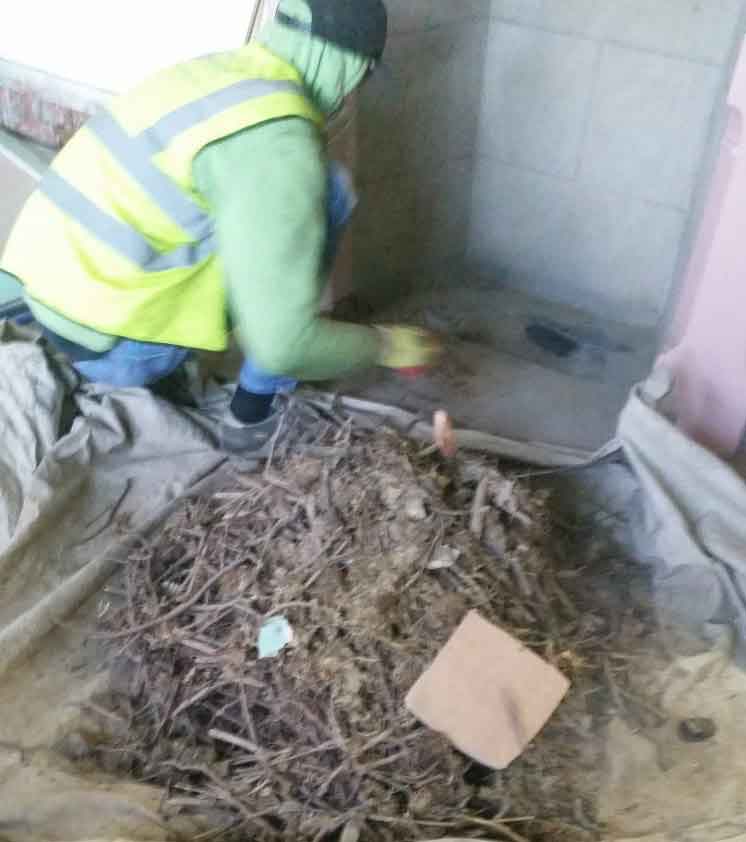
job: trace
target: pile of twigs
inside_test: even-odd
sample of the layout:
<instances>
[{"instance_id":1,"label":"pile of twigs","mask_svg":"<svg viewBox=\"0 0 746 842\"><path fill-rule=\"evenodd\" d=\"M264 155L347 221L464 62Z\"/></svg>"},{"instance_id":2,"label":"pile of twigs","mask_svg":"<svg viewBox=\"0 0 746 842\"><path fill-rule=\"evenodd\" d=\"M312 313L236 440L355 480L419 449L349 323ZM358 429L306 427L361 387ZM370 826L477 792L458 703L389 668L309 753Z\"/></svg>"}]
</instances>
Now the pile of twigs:
<instances>
[{"instance_id":1,"label":"pile of twigs","mask_svg":"<svg viewBox=\"0 0 746 842\"><path fill-rule=\"evenodd\" d=\"M125 568L122 604L106 613L104 631L128 677L128 690L116 702L129 721L127 742L113 747L135 776L167 786L166 808L198 811L218 807L226 809L226 827L253 839L321 839L344 827L346 838L416 838L473 833L516 840L594 837L587 773L596 775L599 758L586 698L611 671L623 680L610 656L609 623L577 600L584 588L580 569L556 561L557 532L550 525L545 494L533 494L499 470L494 461L472 458L447 460L387 429L365 430L333 412L317 411L301 432L292 430L263 473L238 473L222 492L186 503L153 541L134 552ZM445 739L417 723L402 704L405 695L471 607L515 635L570 676L574 688L547 730L508 772L491 774L454 750ZM294 632L294 643L275 658L258 659L259 628L272 617L285 617Z\"/></svg>"}]
</instances>

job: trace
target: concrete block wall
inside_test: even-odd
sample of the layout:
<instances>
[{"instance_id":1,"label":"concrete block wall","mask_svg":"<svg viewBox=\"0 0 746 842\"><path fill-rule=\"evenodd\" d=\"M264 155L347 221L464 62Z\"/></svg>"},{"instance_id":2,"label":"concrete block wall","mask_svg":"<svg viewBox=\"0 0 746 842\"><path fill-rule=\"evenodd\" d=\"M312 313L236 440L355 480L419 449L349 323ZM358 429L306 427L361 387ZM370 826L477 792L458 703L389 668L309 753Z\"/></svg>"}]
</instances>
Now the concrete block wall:
<instances>
[{"instance_id":1,"label":"concrete block wall","mask_svg":"<svg viewBox=\"0 0 746 842\"><path fill-rule=\"evenodd\" d=\"M385 300L415 283L426 284L450 264L461 265L466 251L486 36L490 0L388 0L391 33L384 67L361 91L359 100L357 174L362 198L351 233L356 286L366 300Z\"/></svg>"},{"instance_id":2,"label":"concrete block wall","mask_svg":"<svg viewBox=\"0 0 746 842\"><path fill-rule=\"evenodd\" d=\"M481 283L507 285L548 299L571 303L613 319L644 325L659 323L692 228L691 217L709 146L718 140L713 129L729 75L733 49L742 27L744 0L493 0L488 10L489 26L474 173L468 256L469 265Z\"/></svg>"}]
</instances>

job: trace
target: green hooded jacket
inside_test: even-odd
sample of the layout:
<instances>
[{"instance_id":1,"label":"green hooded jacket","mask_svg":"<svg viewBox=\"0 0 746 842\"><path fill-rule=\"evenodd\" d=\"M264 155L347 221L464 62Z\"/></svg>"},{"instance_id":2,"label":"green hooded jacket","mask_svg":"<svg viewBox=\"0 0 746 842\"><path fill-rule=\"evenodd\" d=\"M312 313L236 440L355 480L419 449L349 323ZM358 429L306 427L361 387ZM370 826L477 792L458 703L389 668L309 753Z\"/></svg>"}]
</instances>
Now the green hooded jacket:
<instances>
[{"instance_id":1,"label":"green hooded jacket","mask_svg":"<svg viewBox=\"0 0 746 842\"><path fill-rule=\"evenodd\" d=\"M322 266L326 237L327 158L324 139L312 123L295 117L255 126L211 144L200 152L193 165L196 183L212 207L228 291L230 315L244 352L268 372L304 380L330 379L380 361L380 342L376 330L323 318L318 310L326 279ZM260 43L299 70L314 103L328 116L338 110L344 98L360 83L367 69L366 59L273 21L260 33ZM118 339L74 323L36 302L28 302L36 318L49 329L71 341L98 352L110 350ZM289 14L308 18L310 14L303 0L283 0L281 8Z\"/></svg>"}]
</instances>

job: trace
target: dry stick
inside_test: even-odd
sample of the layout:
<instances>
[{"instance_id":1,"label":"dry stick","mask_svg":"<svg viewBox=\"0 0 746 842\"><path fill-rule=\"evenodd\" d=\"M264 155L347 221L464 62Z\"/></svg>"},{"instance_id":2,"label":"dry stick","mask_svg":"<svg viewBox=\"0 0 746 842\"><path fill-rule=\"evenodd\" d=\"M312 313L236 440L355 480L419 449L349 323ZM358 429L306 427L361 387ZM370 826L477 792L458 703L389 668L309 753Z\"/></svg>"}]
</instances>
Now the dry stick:
<instances>
[{"instance_id":1,"label":"dry stick","mask_svg":"<svg viewBox=\"0 0 746 842\"><path fill-rule=\"evenodd\" d=\"M227 833L232 830L240 824L241 820L236 817L229 822L223 827L212 829L199 834L192 837L191 842L206 842Z\"/></svg>"},{"instance_id":2,"label":"dry stick","mask_svg":"<svg viewBox=\"0 0 746 842\"><path fill-rule=\"evenodd\" d=\"M146 569L146 574L144 588L146 592L144 601L149 601L153 603L157 606L159 605L159 600L153 576L153 552L147 552L144 557L144 562Z\"/></svg>"},{"instance_id":3,"label":"dry stick","mask_svg":"<svg viewBox=\"0 0 746 842\"><path fill-rule=\"evenodd\" d=\"M260 755L260 748L255 744L245 739L218 729L211 729L207 732L209 737L218 741L227 743L256 755Z\"/></svg>"},{"instance_id":4,"label":"dry stick","mask_svg":"<svg viewBox=\"0 0 746 842\"><path fill-rule=\"evenodd\" d=\"M332 729L317 716L301 701L294 698L290 698L288 703L303 713L308 721L314 724L320 735L326 734L326 736L334 739L335 735ZM335 745L339 745L338 740L335 740Z\"/></svg>"},{"instance_id":5,"label":"dry stick","mask_svg":"<svg viewBox=\"0 0 746 842\"><path fill-rule=\"evenodd\" d=\"M332 526L337 527L342 526L342 521L339 513L334 503L332 490L330 473L328 465L323 466L320 484L322 498L324 505L327 510Z\"/></svg>"},{"instance_id":6,"label":"dry stick","mask_svg":"<svg viewBox=\"0 0 746 842\"><path fill-rule=\"evenodd\" d=\"M331 723L331 729L332 735L336 740L338 748L343 757L342 763L337 768L326 780L317 791L316 798L322 798L327 793L331 785L341 772L351 767L359 778L360 774L354 757L350 751L346 740L334 712L334 703L330 700L329 711L329 716Z\"/></svg>"},{"instance_id":7,"label":"dry stick","mask_svg":"<svg viewBox=\"0 0 746 842\"><path fill-rule=\"evenodd\" d=\"M425 826L451 828L459 826L462 822L458 821L442 821L419 819L412 817L397 817L372 814L365 817L369 820L386 824L400 824L409 825L413 824Z\"/></svg>"},{"instance_id":8,"label":"dry stick","mask_svg":"<svg viewBox=\"0 0 746 842\"><path fill-rule=\"evenodd\" d=\"M319 745L294 754L288 754L292 749L281 749L268 761L273 765L281 763L287 764L300 759L335 749L338 745L332 741L328 741ZM235 741L242 739L219 729L211 729L208 735L217 740L231 744L236 744ZM246 758L245 760L237 759L232 759L231 762L237 766L245 764L250 764L255 767L256 763L253 758Z\"/></svg>"},{"instance_id":9,"label":"dry stick","mask_svg":"<svg viewBox=\"0 0 746 842\"><path fill-rule=\"evenodd\" d=\"M279 614L292 608L308 608L313 606L313 602L300 600L283 603L273 607L263 616L267 619L277 616Z\"/></svg>"},{"instance_id":10,"label":"dry stick","mask_svg":"<svg viewBox=\"0 0 746 842\"><path fill-rule=\"evenodd\" d=\"M623 713L626 709L619 687L614 678L611 667L609 663L608 658L604 658L603 665L603 671L614 705L616 708L618 713Z\"/></svg>"},{"instance_id":11,"label":"dry stick","mask_svg":"<svg viewBox=\"0 0 746 842\"><path fill-rule=\"evenodd\" d=\"M310 567L317 563L331 547L334 542L339 536L342 531L342 527L339 527L324 544L319 551L310 562L304 565L304 567ZM306 591L320 577L327 567L334 559L330 559L327 564L323 565L310 576L304 583L301 590Z\"/></svg>"},{"instance_id":12,"label":"dry stick","mask_svg":"<svg viewBox=\"0 0 746 842\"><path fill-rule=\"evenodd\" d=\"M175 562L169 564L166 570L155 580L154 585L160 585L166 578L171 577L184 565L193 563L194 559L194 554L190 552L186 552Z\"/></svg>"},{"instance_id":13,"label":"dry stick","mask_svg":"<svg viewBox=\"0 0 746 842\"><path fill-rule=\"evenodd\" d=\"M347 756L338 767L332 772L318 789L315 794L315 799L322 799L326 794L329 788L334 781L343 771L347 770L349 758Z\"/></svg>"},{"instance_id":14,"label":"dry stick","mask_svg":"<svg viewBox=\"0 0 746 842\"><path fill-rule=\"evenodd\" d=\"M300 453L315 458L321 459L338 460L346 457L349 453L349 446L344 448L338 447L331 447L315 445L301 445L298 449Z\"/></svg>"},{"instance_id":15,"label":"dry stick","mask_svg":"<svg viewBox=\"0 0 746 842\"><path fill-rule=\"evenodd\" d=\"M441 523L435 536L431 542L423 560L422 564L409 579L404 584L401 589L401 592L408 590L427 570L432 559L437 545L442 542L445 534L445 530L443 524Z\"/></svg>"},{"instance_id":16,"label":"dry stick","mask_svg":"<svg viewBox=\"0 0 746 842\"><path fill-rule=\"evenodd\" d=\"M267 810L256 813L251 813L240 800L232 794L225 781L215 774L208 766L199 764L195 765L180 764L174 761L166 761L164 764L181 772L202 774L206 778L211 781L220 798L238 811L245 822L250 823L255 821L272 834L275 828L263 817L273 811ZM213 794L210 797L214 804L217 797Z\"/></svg>"},{"instance_id":17,"label":"dry stick","mask_svg":"<svg viewBox=\"0 0 746 842\"><path fill-rule=\"evenodd\" d=\"M403 750L393 755L360 766L360 770L363 774L369 770L373 770L381 768L391 764L411 754L411 752L407 750Z\"/></svg>"},{"instance_id":18,"label":"dry stick","mask_svg":"<svg viewBox=\"0 0 746 842\"><path fill-rule=\"evenodd\" d=\"M346 814L335 821L323 826L315 835L312 840L312 842L320 842L325 838L331 837L340 827L348 825L350 821L349 814ZM346 842L345 831L343 831L340 837L340 842ZM359 838L359 831L357 835L353 835L354 842L357 842Z\"/></svg>"},{"instance_id":19,"label":"dry stick","mask_svg":"<svg viewBox=\"0 0 746 842\"><path fill-rule=\"evenodd\" d=\"M482 827L487 828L501 834L514 842L528 842L527 838L507 827L506 823L511 820L488 820L470 816L463 816L462 821L470 823Z\"/></svg>"},{"instance_id":20,"label":"dry stick","mask_svg":"<svg viewBox=\"0 0 746 842\"><path fill-rule=\"evenodd\" d=\"M177 698L183 682L182 678L176 678L166 703L163 709L152 739L154 743L159 740L164 731L168 730L167 736L170 736L173 723L173 719L172 712Z\"/></svg>"},{"instance_id":21,"label":"dry stick","mask_svg":"<svg viewBox=\"0 0 746 842\"><path fill-rule=\"evenodd\" d=\"M323 743L316 747L307 749L301 752L296 753L286 758L282 758L285 762L289 763L295 760L315 754L335 749L337 745L335 741L330 740L324 743Z\"/></svg>"},{"instance_id":22,"label":"dry stick","mask_svg":"<svg viewBox=\"0 0 746 842\"><path fill-rule=\"evenodd\" d=\"M243 599L242 594L227 603L212 604L207 606L195 606L195 613L208 615L202 620L195 619L186 629L192 631L195 635L200 636L204 639L204 634L207 630L216 625L236 610L258 617L258 613L242 605ZM218 651L221 645L217 642L211 641Z\"/></svg>"},{"instance_id":23,"label":"dry stick","mask_svg":"<svg viewBox=\"0 0 746 842\"><path fill-rule=\"evenodd\" d=\"M231 722L235 723L237 722L231 717L229 717L227 711L232 707L239 704L237 699L233 698L216 710L211 707L212 717L210 721L210 726L223 718L227 718Z\"/></svg>"},{"instance_id":24,"label":"dry stick","mask_svg":"<svg viewBox=\"0 0 746 842\"><path fill-rule=\"evenodd\" d=\"M579 616L579 613L577 608L563 588L558 583L556 576L553 576L551 580L551 586L554 591L556 596L567 612L569 616L576 620Z\"/></svg>"},{"instance_id":25,"label":"dry stick","mask_svg":"<svg viewBox=\"0 0 746 842\"><path fill-rule=\"evenodd\" d=\"M506 556L509 565L515 577L516 581L523 596L529 599L533 596L533 590L531 586L527 575L520 560L515 552L509 552Z\"/></svg>"},{"instance_id":26,"label":"dry stick","mask_svg":"<svg viewBox=\"0 0 746 842\"><path fill-rule=\"evenodd\" d=\"M231 681L223 681L207 686L180 704L173 713L174 718L181 714L193 705L201 701L215 691L231 683Z\"/></svg>"},{"instance_id":27,"label":"dry stick","mask_svg":"<svg viewBox=\"0 0 746 842\"><path fill-rule=\"evenodd\" d=\"M280 418L280 421L277 428L272 437L270 444L270 450L264 471L264 476L267 477L271 470L274 458L276 446L285 423L286 417L286 413L283 413Z\"/></svg>"},{"instance_id":28,"label":"dry stick","mask_svg":"<svg viewBox=\"0 0 746 842\"><path fill-rule=\"evenodd\" d=\"M485 514L488 509L485 505L488 488L489 479L489 475L484 475L479 482L472 505L470 523L470 532L480 541L484 528L484 518Z\"/></svg>"},{"instance_id":29,"label":"dry stick","mask_svg":"<svg viewBox=\"0 0 746 842\"><path fill-rule=\"evenodd\" d=\"M193 650L203 655L210 657L215 656L219 654L219 650L213 647L193 639L185 639L179 641L179 644L187 649Z\"/></svg>"},{"instance_id":30,"label":"dry stick","mask_svg":"<svg viewBox=\"0 0 746 842\"><path fill-rule=\"evenodd\" d=\"M355 752L358 758L369 751L376 746L390 738L394 733L395 728L389 728L371 739ZM406 740L401 740L398 742L403 742Z\"/></svg>"},{"instance_id":31,"label":"dry stick","mask_svg":"<svg viewBox=\"0 0 746 842\"><path fill-rule=\"evenodd\" d=\"M140 632L154 628L161 624L174 619L194 606L205 593L224 575L245 563L246 559L242 558L215 574L187 601L166 614L151 621L134 626L120 632L113 632L97 636L102 639L117 639L127 637Z\"/></svg>"},{"instance_id":32,"label":"dry stick","mask_svg":"<svg viewBox=\"0 0 746 842\"><path fill-rule=\"evenodd\" d=\"M189 596L192 592L195 585L203 569L207 566L208 562L205 556L205 549L210 533L206 529L195 555L195 559L185 583L186 587L183 584L180 590L185 591L185 595Z\"/></svg>"},{"instance_id":33,"label":"dry stick","mask_svg":"<svg viewBox=\"0 0 746 842\"><path fill-rule=\"evenodd\" d=\"M135 622L135 609L133 591L134 586L135 565L128 566L125 578L126 602L126 607L127 621L131 624ZM157 598L155 601L156 606L159 604Z\"/></svg>"},{"instance_id":34,"label":"dry stick","mask_svg":"<svg viewBox=\"0 0 746 842\"><path fill-rule=\"evenodd\" d=\"M174 808L191 807L203 809L205 808L205 800L204 796L188 797L190 796L176 796L172 797L166 797L162 803L162 807Z\"/></svg>"},{"instance_id":35,"label":"dry stick","mask_svg":"<svg viewBox=\"0 0 746 842\"><path fill-rule=\"evenodd\" d=\"M296 506L296 510L292 515L277 521L272 528L271 528L264 541L264 545L260 554L259 558L256 563L257 569L263 564L269 545L279 532L291 523L298 510L298 506Z\"/></svg>"},{"instance_id":36,"label":"dry stick","mask_svg":"<svg viewBox=\"0 0 746 842\"><path fill-rule=\"evenodd\" d=\"M250 485L250 487L265 488L267 484L286 493L290 502L299 502L305 496L301 490L271 473L267 473L263 475L261 480L255 479L256 485ZM242 482L250 483L250 478L243 478Z\"/></svg>"},{"instance_id":37,"label":"dry stick","mask_svg":"<svg viewBox=\"0 0 746 842\"><path fill-rule=\"evenodd\" d=\"M279 773L272 769L267 757L265 750L260 746L247 698L245 688L242 684L239 684L239 694L242 716L252 742L247 744L254 746L253 751L259 762L266 776L269 781L278 781L285 785L284 790L289 791L288 781ZM285 795L285 791L281 794Z\"/></svg>"}]
</instances>

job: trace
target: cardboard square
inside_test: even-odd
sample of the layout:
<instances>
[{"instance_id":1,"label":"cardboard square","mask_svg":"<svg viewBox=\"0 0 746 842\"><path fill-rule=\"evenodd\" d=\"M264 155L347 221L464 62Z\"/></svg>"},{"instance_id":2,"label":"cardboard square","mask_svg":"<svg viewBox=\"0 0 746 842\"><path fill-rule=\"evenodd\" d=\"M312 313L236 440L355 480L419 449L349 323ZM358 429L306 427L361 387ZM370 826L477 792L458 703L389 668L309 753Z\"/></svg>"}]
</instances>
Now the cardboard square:
<instances>
[{"instance_id":1,"label":"cardboard square","mask_svg":"<svg viewBox=\"0 0 746 842\"><path fill-rule=\"evenodd\" d=\"M477 611L471 611L430 666L411 689L406 699L407 708L428 727L443 734L461 751L488 767L503 769L519 756L546 723L569 689L570 683L559 671L526 648L515 638L488 622Z\"/></svg>"}]
</instances>

